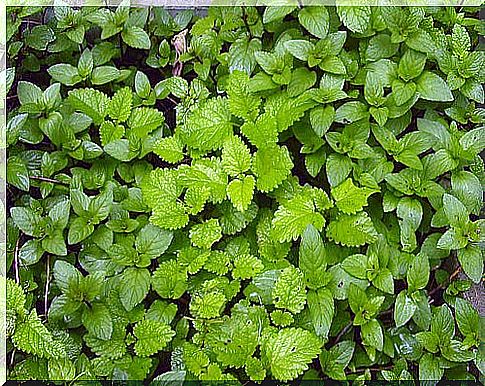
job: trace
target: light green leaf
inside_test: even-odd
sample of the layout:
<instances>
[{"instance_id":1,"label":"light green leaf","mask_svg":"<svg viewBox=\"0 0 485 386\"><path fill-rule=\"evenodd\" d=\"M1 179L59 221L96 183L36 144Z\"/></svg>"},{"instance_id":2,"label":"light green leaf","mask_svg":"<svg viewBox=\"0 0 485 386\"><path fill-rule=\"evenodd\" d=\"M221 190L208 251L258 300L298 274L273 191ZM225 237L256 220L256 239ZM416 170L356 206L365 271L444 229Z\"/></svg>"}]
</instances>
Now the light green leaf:
<instances>
[{"instance_id":1,"label":"light green leaf","mask_svg":"<svg viewBox=\"0 0 485 386\"><path fill-rule=\"evenodd\" d=\"M197 224L192 227L189 232L190 239L193 245L199 247L203 248L210 249L212 245L216 242L221 239L222 235L222 230L218 220L216 219L210 219L201 224Z\"/></svg>"},{"instance_id":2,"label":"light green leaf","mask_svg":"<svg viewBox=\"0 0 485 386\"><path fill-rule=\"evenodd\" d=\"M265 358L267 358L267 364L275 378L285 382L294 379L307 369L309 364L320 352L321 343L317 337L308 331L298 328L285 328L270 336L263 342L262 349Z\"/></svg>"},{"instance_id":3,"label":"light green leaf","mask_svg":"<svg viewBox=\"0 0 485 386\"><path fill-rule=\"evenodd\" d=\"M394 307L394 318L396 325L396 327L400 327L406 324L413 316L415 312L417 307L415 303L411 297L409 297L406 291L402 291L396 296L396 301Z\"/></svg>"},{"instance_id":4,"label":"light green leaf","mask_svg":"<svg viewBox=\"0 0 485 386\"><path fill-rule=\"evenodd\" d=\"M459 199L449 194L443 194L443 206L444 212L451 226L461 228L465 226L469 221L469 216L467 208L463 204Z\"/></svg>"},{"instance_id":5,"label":"light green leaf","mask_svg":"<svg viewBox=\"0 0 485 386\"><path fill-rule=\"evenodd\" d=\"M358 246L366 244L371 244L377 240L378 234L370 217L365 212L362 212L352 215L341 214L334 220L330 222L327 228L327 237L328 237L335 242L345 246Z\"/></svg>"},{"instance_id":6,"label":"light green leaf","mask_svg":"<svg viewBox=\"0 0 485 386\"><path fill-rule=\"evenodd\" d=\"M361 326L361 333L363 344L374 348L378 350L378 351L382 351L384 342L383 331L382 333L382 328L378 321L373 319L366 323Z\"/></svg>"},{"instance_id":7,"label":"light green leaf","mask_svg":"<svg viewBox=\"0 0 485 386\"><path fill-rule=\"evenodd\" d=\"M48 68L47 72L53 79L53 80L61 83L67 86L72 86L80 82L82 79L78 72L78 68L75 67L69 64L62 63L60 64L56 64Z\"/></svg>"},{"instance_id":8,"label":"light green leaf","mask_svg":"<svg viewBox=\"0 0 485 386\"><path fill-rule=\"evenodd\" d=\"M303 281L303 275L299 269L292 266L289 266L283 270L278 277L272 292L272 298L274 303L277 308L284 308L296 314L302 311L306 302L306 290Z\"/></svg>"},{"instance_id":9,"label":"light green leaf","mask_svg":"<svg viewBox=\"0 0 485 386\"><path fill-rule=\"evenodd\" d=\"M287 148L273 145L258 150L254 156L252 164L252 170L257 178L256 185L259 190L263 192L270 192L285 180L290 173L293 167L293 163L291 159Z\"/></svg>"},{"instance_id":10,"label":"light green leaf","mask_svg":"<svg viewBox=\"0 0 485 386\"><path fill-rule=\"evenodd\" d=\"M484 259L483 252L478 245L469 245L465 248L459 249L457 253L458 260L464 272L474 283L478 283L482 280L483 270L483 263Z\"/></svg>"},{"instance_id":11,"label":"light green leaf","mask_svg":"<svg viewBox=\"0 0 485 386\"><path fill-rule=\"evenodd\" d=\"M251 155L248 147L244 143L238 136L233 136L226 139L223 146L222 155L222 166L225 172L232 176L236 176L247 171L251 165Z\"/></svg>"},{"instance_id":12,"label":"light green leaf","mask_svg":"<svg viewBox=\"0 0 485 386\"><path fill-rule=\"evenodd\" d=\"M105 94L100 91L87 88L89 89L76 89L69 92L68 102L73 106L73 108L85 114L91 118L96 125L100 125L104 119L108 112L109 98Z\"/></svg>"},{"instance_id":13,"label":"light green leaf","mask_svg":"<svg viewBox=\"0 0 485 386\"><path fill-rule=\"evenodd\" d=\"M171 340L175 334L168 325L162 322L151 320L143 320L135 325L133 329L133 333L137 340L134 347L136 354L143 357L152 355L163 349Z\"/></svg>"},{"instance_id":14,"label":"light green leaf","mask_svg":"<svg viewBox=\"0 0 485 386\"><path fill-rule=\"evenodd\" d=\"M226 139L231 136L233 129L230 121L231 117L230 111L228 105L228 99L220 98L213 98L201 103L188 117L185 123L182 127L181 135L188 146L199 149L203 151L212 150L222 147Z\"/></svg>"},{"instance_id":15,"label":"light green leaf","mask_svg":"<svg viewBox=\"0 0 485 386\"><path fill-rule=\"evenodd\" d=\"M114 95L110 101L108 106L107 113L111 118L120 122L125 122L129 117L131 113L132 102L133 94L129 87L124 87L117 91Z\"/></svg>"},{"instance_id":16,"label":"light green leaf","mask_svg":"<svg viewBox=\"0 0 485 386\"><path fill-rule=\"evenodd\" d=\"M354 185L353 180L350 178L337 186L332 188L332 195L335 201L335 203L341 212L348 214L353 214L363 209L363 207L368 205L367 198L374 193L380 191L375 189L364 187L359 188Z\"/></svg>"},{"instance_id":17,"label":"light green leaf","mask_svg":"<svg viewBox=\"0 0 485 386\"><path fill-rule=\"evenodd\" d=\"M416 81L417 89L416 89L422 99L433 101L443 101L441 102L453 101L454 98L448 86L444 80L434 73L429 71L424 71L421 75Z\"/></svg>"},{"instance_id":18,"label":"light green leaf","mask_svg":"<svg viewBox=\"0 0 485 386\"><path fill-rule=\"evenodd\" d=\"M249 175L250 176L245 176L241 179L236 179L230 182L227 188L227 193L229 198L235 207L240 211L246 211L251 203L253 196L255 184L255 180L253 176Z\"/></svg>"},{"instance_id":19,"label":"light green leaf","mask_svg":"<svg viewBox=\"0 0 485 386\"><path fill-rule=\"evenodd\" d=\"M371 15L371 6L337 6L337 12L343 24L353 32L362 33L367 29L370 21Z\"/></svg>"},{"instance_id":20,"label":"light green leaf","mask_svg":"<svg viewBox=\"0 0 485 386\"><path fill-rule=\"evenodd\" d=\"M122 31L121 35L125 43L131 47L139 49L143 49L147 50L150 49L151 45L150 39L147 33L141 28L137 26L133 26L126 28Z\"/></svg>"},{"instance_id":21,"label":"light green leaf","mask_svg":"<svg viewBox=\"0 0 485 386\"><path fill-rule=\"evenodd\" d=\"M334 314L334 303L332 294L329 289L321 289L314 291L309 291L307 298L311 321L312 321L314 331L317 336L323 339L328 339L328 335Z\"/></svg>"}]
</instances>

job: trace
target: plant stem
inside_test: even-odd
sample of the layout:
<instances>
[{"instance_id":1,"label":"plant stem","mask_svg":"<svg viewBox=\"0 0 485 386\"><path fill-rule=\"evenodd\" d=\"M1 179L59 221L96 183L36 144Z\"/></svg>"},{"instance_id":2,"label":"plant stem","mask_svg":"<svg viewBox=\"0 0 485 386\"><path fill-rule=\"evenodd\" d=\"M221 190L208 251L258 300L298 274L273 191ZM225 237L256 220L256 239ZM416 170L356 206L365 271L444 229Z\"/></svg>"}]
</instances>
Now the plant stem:
<instances>
[{"instance_id":1,"label":"plant stem","mask_svg":"<svg viewBox=\"0 0 485 386\"><path fill-rule=\"evenodd\" d=\"M332 346L338 343L342 337L344 335L350 330L353 324L351 322L341 330L338 334L333 341Z\"/></svg>"},{"instance_id":2,"label":"plant stem","mask_svg":"<svg viewBox=\"0 0 485 386\"><path fill-rule=\"evenodd\" d=\"M38 176L30 176L30 179L36 180L38 181L45 182L62 185L68 186L68 183L63 182L58 180L44 177Z\"/></svg>"},{"instance_id":3,"label":"plant stem","mask_svg":"<svg viewBox=\"0 0 485 386\"><path fill-rule=\"evenodd\" d=\"M18 251L19 245L19 239L17 239L16 244L14 251L14 264L15 280L17 284L20 284L19 271Z\"/></svg>"},{"instance_id":4,"label":"plant stem","mask_svg":"<svg viewBox=\"0 0 485 386\"><path fill-rule=\"evenodd\" d=\"M438 291L442 289L454 279L461 271L461 266L459 266L448 278L445 282L431 290L428 294L428 296L432 296L434 294Z\"/></svg>"},{"instance_id":5,"label":"plant stem","mask_svg":"<svg viewBox=\"0 0 485 386\"><path fill-rule=\"evenodd\" d=\"M44 314L47 319L48 307L48 293L50 281L50 255L47 255L47 259L46 276L46 280L44 296Z\"/></svg>"}]
</instances>

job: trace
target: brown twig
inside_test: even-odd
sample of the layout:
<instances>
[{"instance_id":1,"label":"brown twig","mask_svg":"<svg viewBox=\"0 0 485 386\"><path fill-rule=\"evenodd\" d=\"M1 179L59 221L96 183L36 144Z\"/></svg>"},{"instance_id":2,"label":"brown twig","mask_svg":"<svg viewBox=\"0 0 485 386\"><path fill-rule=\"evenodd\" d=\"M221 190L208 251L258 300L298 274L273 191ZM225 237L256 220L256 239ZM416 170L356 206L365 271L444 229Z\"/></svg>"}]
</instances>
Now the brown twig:
<instances>
[{"instance_id":1,"label":"brown twig","mask_svg":"<svg viewBox=\"0 0 485 386\"><path fill-rule=\"evenodd\" d=\"M30 179L36 180L38 181L50 183L62 185L68 186L70 184L61 181L49 178L38 176L30 176Z\"/></svg>"},{"instance_id":2,"label":"brown twig","mask_svg":"<svg viewBox=\"0 0 485 386\"><path fill-rule=\"evenodd\" d=\"M459 266L448 278L445 282L439 285L433 289L428 293L428 296L432 296L434 294L438 291L442 289L454 279L461 271L461 266Z\"/></svg>"},{"instance_id":3,"label":"brown twig","mask_svg":"<svg viewBox=\"0 0 485 386\"><path fill-rule=\"evenodd\" d=\"M353 324L351 321L350 323L343 328L338 334L335 338L332 343L332 346L338 343L342 337L344 335L350 330Z\"/></svg>"},{"instance_id":4,"label":"brown twig","mask_svg":"<svg viewBox=\"0 0 485 386\"><path fill-rule=\"evenodd\" d=\"M394 368L394 365L385 365L387 366L378 367L364 368L360 368L356 369L353 371L350 370L345 372L348 374L354 374L363 373L367 370L369 370L372 372L386 370L390 370Z\"/></svg>"}]
</instances>

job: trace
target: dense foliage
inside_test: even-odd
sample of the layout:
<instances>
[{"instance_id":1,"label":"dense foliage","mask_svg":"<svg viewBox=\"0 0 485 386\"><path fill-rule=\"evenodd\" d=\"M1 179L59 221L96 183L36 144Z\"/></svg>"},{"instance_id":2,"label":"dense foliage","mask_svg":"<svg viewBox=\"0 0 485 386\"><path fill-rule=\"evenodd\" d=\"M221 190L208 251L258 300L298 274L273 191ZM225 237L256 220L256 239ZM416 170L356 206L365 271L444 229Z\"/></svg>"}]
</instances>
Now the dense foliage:
<instances>
[{"instance_id":1,"label":"dense foliage","mask_svg":"<svg viewBox=\"0 0 485 386\"><path fill-rule=\"evenodd\" d=\"M172 15L162 8L8 8L8 40L8 241L7 322L9 379L86 380L90 379L181 380L346 379L477 379L484 376L483 318L460 294L482 280L485 220L481 219L485 181L484 163L480 155L485 147L484 73L485 54L475 48L483 31L476 9L424 7L286 7L210 8L202 18L188 10ZM455 280L459 269L468 279Z\"/></svg>"}]
</instances>

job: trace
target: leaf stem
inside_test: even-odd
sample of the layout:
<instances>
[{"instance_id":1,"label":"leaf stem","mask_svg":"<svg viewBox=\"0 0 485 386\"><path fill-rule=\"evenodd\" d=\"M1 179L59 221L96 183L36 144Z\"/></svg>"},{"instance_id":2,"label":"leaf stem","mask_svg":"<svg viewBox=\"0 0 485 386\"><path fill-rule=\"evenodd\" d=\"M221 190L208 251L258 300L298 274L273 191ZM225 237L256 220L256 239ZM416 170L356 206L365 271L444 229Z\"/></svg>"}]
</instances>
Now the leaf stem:
<instances>
[{"instance_id":1,"label":"leaf stem","mask_svg":"<svg viewBox=\"0 0 485 386\"><path fill-rule=\"evenodd\" d=\"M68 183L64 182L54 179L38 176L30 176L30 179L39 181L62 185L67 186L68 186Z\"/></svg>"}]
</instances>

